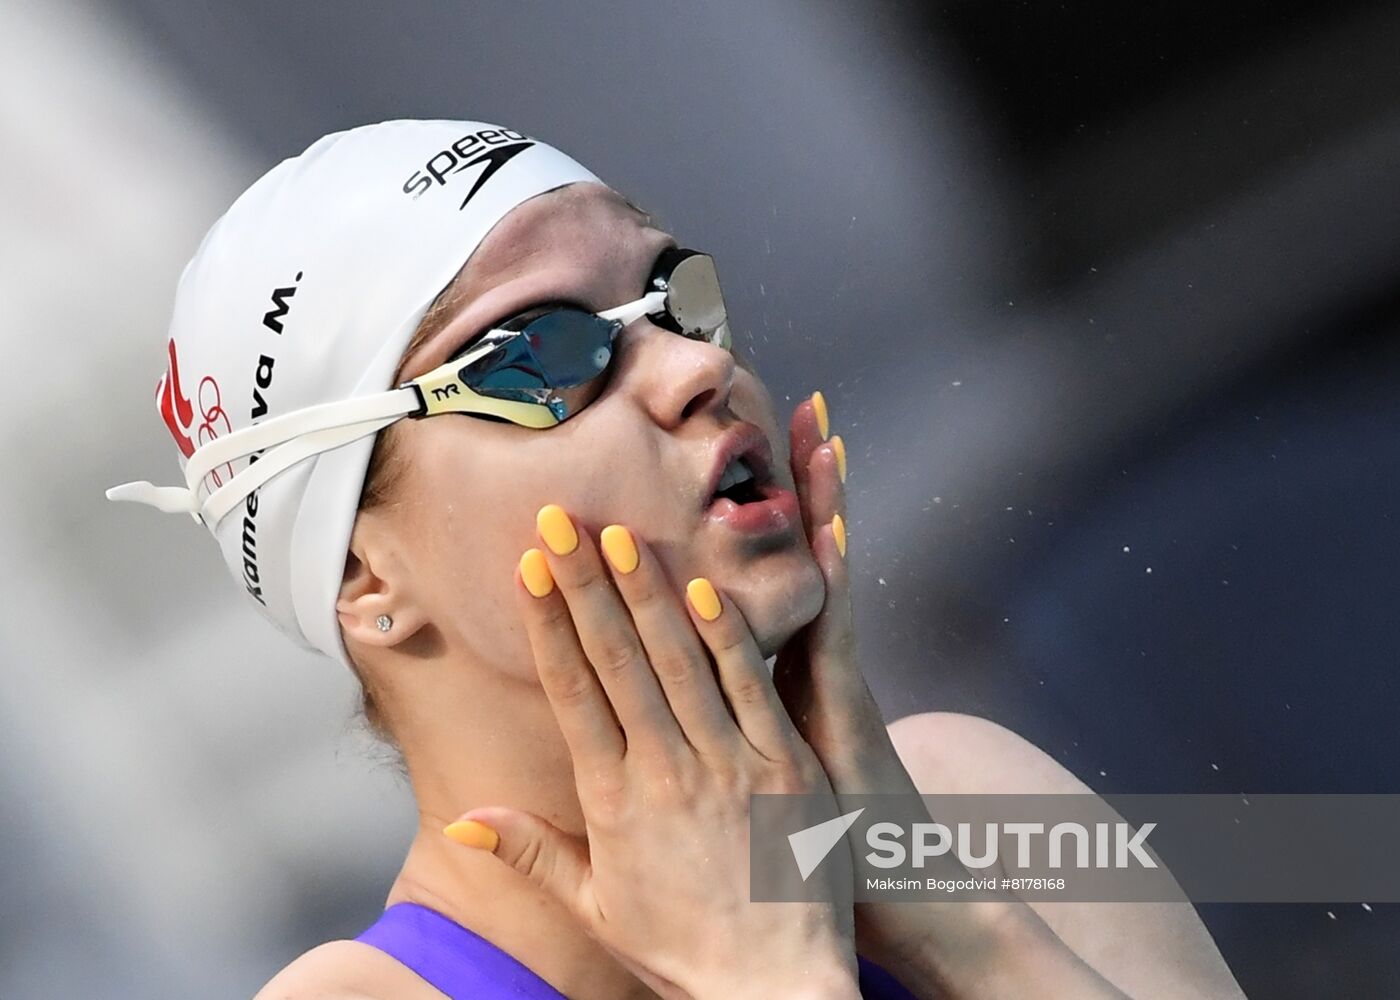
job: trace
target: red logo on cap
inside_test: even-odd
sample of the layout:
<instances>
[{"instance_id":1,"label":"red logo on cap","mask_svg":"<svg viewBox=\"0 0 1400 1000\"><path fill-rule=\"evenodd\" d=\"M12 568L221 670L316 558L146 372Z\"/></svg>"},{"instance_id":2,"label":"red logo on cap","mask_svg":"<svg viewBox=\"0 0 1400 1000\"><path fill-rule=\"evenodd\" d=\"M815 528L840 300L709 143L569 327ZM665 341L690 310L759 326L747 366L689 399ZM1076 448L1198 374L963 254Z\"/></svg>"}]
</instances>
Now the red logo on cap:
<instances>
[{"instance_id":1,"label":"red logo on cap","mask_svg":"<svg viewBox=\"0 0 1400 1000\"><path fill-rule=\"evenodd\" d=\"M200 423L195 426L195 412L190 400L182 390L175 342L172 337L168 344L169 367L159 380L156 394L160 414L185 458L191 458L197 446L216 439L221 433L231 433L231 424L221 404L221 392L216 380L207 375L201 379L197 389ZM209 473L210 490L223 484L222 472L226 470L229 477L233 475L232 464L228 464Z\"/></svg>"},{"instance_id":2,"label":"red logo on cap","mask_svg":"<svg viewBox=\"0 0 1400 1000\"><path fill-rule=\"evenodd\" d=\"M168 343L169 367L159 380L157 387L157 401L161 415L184 456L188 459L193 455L194 446L186 430L193 422L193 410L190 402L181 389L175 341L171 338Z\"/></svg>"}]
</instances>

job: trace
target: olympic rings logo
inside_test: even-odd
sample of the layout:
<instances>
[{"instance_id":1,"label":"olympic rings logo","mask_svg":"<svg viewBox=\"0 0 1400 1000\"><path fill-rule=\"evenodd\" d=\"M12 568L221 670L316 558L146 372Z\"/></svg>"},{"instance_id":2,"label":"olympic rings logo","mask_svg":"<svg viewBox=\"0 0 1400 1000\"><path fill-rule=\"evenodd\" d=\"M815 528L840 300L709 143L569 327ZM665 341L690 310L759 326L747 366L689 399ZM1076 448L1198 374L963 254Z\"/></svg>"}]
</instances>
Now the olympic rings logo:
<instances>
[{"instance_id":1,"label":"olympic rings logo","mask_svg":"<svg viewBox=\"0 0 1400 1000\"><path fill-rule=\"evenodd\" d=\"M210 376L205 376L201 380L197 393L202 421L197 429L198 441L201 446L217 438L220 434L219 425L224 434L233 433L230 421L222 406L221 392L217 382ZM229 479L234 474L231 462L208 473L208 479L212 480L211 491L223 484L224 478L222 474L226 470Z\"/></svg>"}]
</instances>

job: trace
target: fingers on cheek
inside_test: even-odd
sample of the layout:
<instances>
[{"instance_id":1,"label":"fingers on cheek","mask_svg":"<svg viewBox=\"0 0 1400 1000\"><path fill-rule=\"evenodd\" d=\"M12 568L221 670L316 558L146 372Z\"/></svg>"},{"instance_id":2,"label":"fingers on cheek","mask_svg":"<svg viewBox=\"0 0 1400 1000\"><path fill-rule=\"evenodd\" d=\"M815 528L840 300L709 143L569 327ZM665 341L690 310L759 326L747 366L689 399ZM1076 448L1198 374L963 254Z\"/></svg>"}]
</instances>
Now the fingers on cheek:
<instances>
[{"instance_id":1,"label":"fingers on cheek","mask_svg":"<svg viewBox=\"0 0 1400 1000\"><path fill-rule=\"evenodd\" d=\"M814 515L821 521L829 521L834 515L844 511L844 492L840 476L838 455L829 441L814 451L807 465L807 471Z\"/></svg>"},{"instance_id":2,"label":"fingers on cheek","mask_svg":"<svg viewBox=\"0 0 1400 1000\"><path fill-rule=\"evenodd\" d=\"M834 625L845 629L851 618L848 568L846 558L837 539L837 535L844 530L844 522L839 529L834 522L825 526L820 530L813 546L816 557L826 582L827 592L826 603L821 617L827 627Z\"/></svg>"},{"instance_id":3,"label":"fingers on cheek","mask_svg":"<svg viewBox=\"0 0 1400 1000\"><path fill-rule=\"evenodd\" d=\"M532 638L537 638L551 630L559 628L563 622L568 620L567 607L559 590L554 581L543 553L536 549L530 549L523 555L515 571L516 599Z\"/></svg>"},{"instance_id":4,"label":"fingers on cheek","mask_svg":"<svg viewBox=\"0 0 1400 1000\"><path fill-rule=\"evenodd\" d=\"M817 446L822 443L822 439L810 397L796 407L791 424L790 435L790 448L793 459L804 469L807 465L807 458Z\"/></svg>"},{"instance_id":5,"label":"fingers on cheek","mask_svg":"<svg viewBox=\"0 0 1400 1000\"><path fill-rule=\"evenodd\" d=\"M844 519L838 514L833 517L832 521L822 528L816 546L818 560L830 582L845 587L848 582L848 577L846 557L849 541L847 537Z\"/></svg>"}]
</instances>

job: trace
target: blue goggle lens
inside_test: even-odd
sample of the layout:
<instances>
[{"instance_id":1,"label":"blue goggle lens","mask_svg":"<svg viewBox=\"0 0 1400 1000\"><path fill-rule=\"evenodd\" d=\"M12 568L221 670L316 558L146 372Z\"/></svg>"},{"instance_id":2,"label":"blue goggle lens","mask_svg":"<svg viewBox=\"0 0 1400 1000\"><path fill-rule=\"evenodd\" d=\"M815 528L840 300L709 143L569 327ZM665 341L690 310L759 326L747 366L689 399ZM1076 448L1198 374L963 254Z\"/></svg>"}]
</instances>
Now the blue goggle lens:
<instances>
[{"instance_id":1,"label":"blue goggle lens","mask_svg":"<svg viewBox=\"0 0 1400 1000\"><path fill-rule=\"evenodd\" d=\"M496 348L460 370L459 378L480 395L548 405L559 420L565 419L599 396L606 381L603 377L612 358L612 342L622 325L577 309L561 308L540 315L523 324L516 336L508 338Z\"/></svg>"}]
</instances>

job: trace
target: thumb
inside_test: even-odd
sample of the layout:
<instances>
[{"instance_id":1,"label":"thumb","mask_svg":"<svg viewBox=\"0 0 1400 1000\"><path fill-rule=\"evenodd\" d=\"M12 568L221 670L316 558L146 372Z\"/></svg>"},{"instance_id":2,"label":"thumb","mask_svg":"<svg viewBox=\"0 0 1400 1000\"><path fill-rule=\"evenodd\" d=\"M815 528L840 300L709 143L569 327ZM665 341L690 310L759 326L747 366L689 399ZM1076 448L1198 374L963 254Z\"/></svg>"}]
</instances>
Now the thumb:
<instances>
[{"instance_id":1,"label":"thumb","mask_svg":"<svg viewBox=\"0 0 1400 1000\"><path fill-rule=\"evenodd\" d=\"M486 807L471 810L443 829L444 835L463 845L492 853L537 886L556 898L577 916L581 890L590 876L586 838L566 833L553 824L535 815L504 807Z\"/></svg>"},{"instance_id":2,"label":"thumb","mask_svg":"<svg viewBox=\"0 0 1400 1000\"><path fill-rule=\"evenodd\" d=\"M775 687L809 743L822 730L838 729L830 734L833 740L849 740L847 729L857 724L857 709L867 709L866 700L872 700L857 661L847 567L844 556L844 523L838 518L816 530L812 542L812 551L825 581L826 596L818 616L780 651L775 668Z\"/></svg>"}]
</instances>

